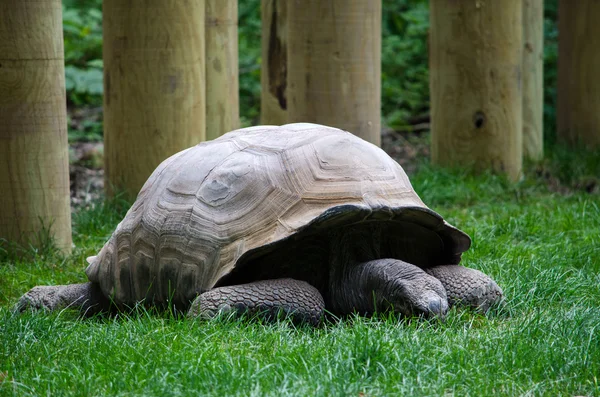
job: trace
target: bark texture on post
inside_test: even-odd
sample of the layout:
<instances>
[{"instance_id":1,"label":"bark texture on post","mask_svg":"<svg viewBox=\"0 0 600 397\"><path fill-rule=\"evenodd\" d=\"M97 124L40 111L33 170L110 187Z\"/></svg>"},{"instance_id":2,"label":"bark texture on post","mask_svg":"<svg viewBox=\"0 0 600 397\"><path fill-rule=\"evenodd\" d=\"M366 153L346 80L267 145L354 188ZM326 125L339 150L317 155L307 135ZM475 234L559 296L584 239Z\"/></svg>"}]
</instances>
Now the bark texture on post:
<instances>
[{"instance_id":1,"label":"bark texture on post","mask_svg":"<svg viewBox=\"0 0 600 397\"><path fill-rule=\"evenodd\" d=\"M570 144L581 144L591 147L600 147L600 79L598 75L600 68L600 1L596 0L583 0L573 1L559 0L559 40L557 118L558 132L558 138Z\"/></svg>"},{"instance_id":2,"label":"bark texture on post","mask_svg":"<svg viewBox=\"0 0 600 397\"><path fill-rule=\"evenodd\" d=\"M377 145L380 145L381 45L381 0L288 0L288 122L313 122L341 128Z\"/></svg>"},{"instance_id":3,"label":"bark texture on post","mask_svg":"<svg viewBox=\"0 0 600 397\"><path fill-rule=\"evenodd\" d=\"M544 21L543 12L544 0L523 0L523 157L539 161L543 156L543 81Z\"/></svg>"},{"instance_id":4,"label":"bark texture on post","mask_svg":"<svg viewBox=\"0 0 600 397\"><path fill-rule=\"evenodd\" d=\"M71 248L71 224L64 63L61 0L33 1L0 1L0 214L0 238L26 245L43 243L38 238L49 226L58 247L68 252Z\"/></svg>"},{"instance_id":5,"label":"bark texture on post","mask_svg":"<svg viewBox=\"0 0 600 397\"><path fill-rule=\"evenodd\" d=\"M206 136L207 140L215 139L222 135L239 127L239 86L238 63L238 0L206 0L206 6Z\"/></svg>"},{"instance_id":6,"label":"bark texture on post","mask_svg":"<svg viewBox=\"0 0 600 397\"><path fill-rule=\"evenodd\" d=\"M134 197L157 165L169 156L206 139L205 124L205 0L178 1L170 0L103 0L104 109L105 167L106 188L109 195L122 190L127 196Z\"/></svg>"},{"instance_id":7,"label":"bark texture on post","mask_svg":"<svg viewBox=\"0 0 600 397\"><path fill-rule=\"evenodd\" d=\"M280 125L288 123L287 114L287 0L261 0L262 41L261 88L261 125Z\"/></svg>"},{"instance_id":8,"label":"bark texture on post","mask_svg":"<svg viewBox=\"0 0 600 397\"><path fill-rule=\"evenodd\" d=\"M430 5L430 77L432 136L432 161L442 165L473 165L479 169L492 167L496 170L507 173L513 180L520 177L522 162L522 106L521 83L522 39L522 0L484 1L461 1L431 0Z\"/></svg>"}]
</instances>

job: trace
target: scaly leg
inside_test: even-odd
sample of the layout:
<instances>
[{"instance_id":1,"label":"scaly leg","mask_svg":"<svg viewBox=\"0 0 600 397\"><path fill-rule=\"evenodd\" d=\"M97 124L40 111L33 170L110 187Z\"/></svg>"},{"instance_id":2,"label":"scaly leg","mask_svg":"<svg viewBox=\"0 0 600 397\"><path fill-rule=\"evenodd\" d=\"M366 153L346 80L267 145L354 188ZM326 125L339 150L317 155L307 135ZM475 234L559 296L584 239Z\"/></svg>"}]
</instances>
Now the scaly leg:
<instances>
[{"instance_id":1,"label":"scaly leg","mask_svg":"<svg viewBox=\"0 0 600 397\"><path fill-rule=\"evenodd\" d=\"M291 317L294 321L307 322L315 326L320 323L325 308L323 298L317 289L303 281L286 278L286 279L263 280L245 284L220 287L201 294L194 300L188 313L188 317L212 318L221 313L245 313L262 315L269 319L274 319L281 314L286 317Z\"/></svg>"},{"instance_id":2,"label":"scaly leg","mask_svg":"<svg viewBox=\"0 0 600 397\"><path fill-rule=\"evenodd\" d=\"M472 269L457 265L442 265L431 268L425 269L427 273L439 279L445 288L448 295L448 300L450 305L462 305L471 307L485 312L492 306L496 304L502 300L503 294L501 289L494 280L485 274L478 270Z\"/></svg>"},{"instance_id":3,"label":"scaly leg","mask_svg":"<svg viewBox=\"0 0 600 397\"><path fill-rule=\"evenodd\" d=\"M334 312L345 314L356 312L360 314L371 314L377 311L382 312L390 309L408 316L414 315L437 316L444 317L448 309L448 304L445 290L439 280L429 275L415 265L396 259L378 259L350 266L337 274L332 283L328 303Z\"/></svg>"},{"instance_id":4,"label":"scaly leg","mask_svg":"<svg viewBox=\"0 0 600 397\"><path fill-rule=\"evenodd\" d=\"M109 301L102 293L98 284L89 283L52 286L38 286L33 288L20 298L15 308L15 311L22 312L26 310L37 310L41 309L51 311L60 310L66 308L72 308L80 310L83 314L91 314L108 307Z\"/></svg>"}]
</instances>

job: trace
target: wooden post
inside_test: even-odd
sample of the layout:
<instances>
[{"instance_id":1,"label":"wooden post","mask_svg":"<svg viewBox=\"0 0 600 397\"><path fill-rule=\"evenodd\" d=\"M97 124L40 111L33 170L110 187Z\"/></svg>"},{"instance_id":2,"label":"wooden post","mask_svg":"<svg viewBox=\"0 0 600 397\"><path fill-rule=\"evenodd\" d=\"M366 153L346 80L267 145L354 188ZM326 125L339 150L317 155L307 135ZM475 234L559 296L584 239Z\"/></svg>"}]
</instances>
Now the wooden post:
<instances>
[{"instance_id":1,"label":"wooden post","mask_svg":"<svg viewBox=\"0 0 600 397\"><path fill-rule=\"evenodd\" d=\"M261 125L281 125L287 123L287 5L287 0L261 0L262 42L261 87Z\"/></svg>"},{"instance_id":2,"label":"wooden post","mask_svg":"<svg viewBox=\"0 0 600 397\"><path fill-rule=\"evenodd\" d=\"M346 130L377 145L380 145L381 45L381 0L288 0L288 116L290 122L306 121L329 125Z\"/></svg>"},{"instance_id":3,"label":"wooden post","mask_svg":"<svg viewBox=\"0 0 600 397\"><path fill-rule=\"evenodd\" d=\"M445 165L474 165L479 169L491 167L507 174L514 180L519 178L522 165L522 114L521 79L522 45L522 0L482 1L462 1L430 0L430 81L432 132L432 159L434 163Z\"/></svg>"},{"instance_id":4,"label":"wooden post","mask_svg":"<svg viewBox=\"0 0 600 397\"><path fill-rule=\"evenodd\" d=\"M175 153L206 139L205 126L205 0L174 1L156 0L103 0L104 109L105 147L105 173L107 192L110 196L117 191L124 191L128 197L134 197L151 173L162 160Z\"/></svg>"},{"instance_id":5,"label":"wooden post","mask_svg":"<svg viewBox=\"0 0 600 397\"><path fill-rule=\"evenodd\" d=\"M206 128L206 139L211 140L239 127L239 86L238 63L238 34L237 27L238 13L237 0L206 0Z\"/></svg>"},{"instance_id":6,"label":"wooden post","mask_svg":"<svg viewBox=\"0 0 600 397\"><path fill-rule=\"evenodd\" d=\"M544 27L543 7L544 0L523 0L523 157L539 161L543 156L543 105L544 101L543 80Z\"/></svg>"},{"instance_id":7,"label":"wooden post","mask_svg":"<svg viewBox=\"0 0 600 397\"><path fill-rule=\"evenodd\" d=\"M570 144L581 144L591 147L600 147L600 79L598 75L600 67L600 2L596 0L582 0L574 1L559 0L559 40L557 118L558 132L558 138Z\"/></svg>"},{"instance_id":8,"label":"wooden post","mask_svg":"<svg viewBox=\"0 0 600 397\"><path fill-rule=\"evenodd\" d=\"M69 185L68 152L61 0L33 1L0 1L0 215L0 238L26 245L30 244L37 245L45 242L38 239L48 227L59 249L70 251L72 242Z\"/></svg>"}]
</instances>

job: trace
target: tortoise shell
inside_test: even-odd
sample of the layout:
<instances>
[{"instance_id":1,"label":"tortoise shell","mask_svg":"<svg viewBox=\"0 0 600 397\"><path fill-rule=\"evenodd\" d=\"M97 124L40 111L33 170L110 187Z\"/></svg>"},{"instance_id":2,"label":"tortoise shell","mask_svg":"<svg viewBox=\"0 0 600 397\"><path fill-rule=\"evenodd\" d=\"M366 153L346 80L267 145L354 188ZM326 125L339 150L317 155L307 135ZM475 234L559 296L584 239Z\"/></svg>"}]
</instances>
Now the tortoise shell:
<instances>
[{"instance_id":1,"label":"tortoise shell","mask_svg":"<svg viewBox=\"0 0 600 397\"><path fill-rule=\"evenodd\" d=\"M266 252L280 249L297 236L322 233L333 227L344 227L365 222L384 222L397 226L392 228L406 251L408 258L402 258L423 267L444 263L459 263L461 254L471 246L469 237L443 220L441 216L428 208L415 193L404 170L381 149L345 131L316 124L299 123L280 126L262 126L240 129L175 154L160 164L142 188L135 202L98 255L90 258L86 273L90 281L98 283L104 294L111 297L118 303L132 303L145 299L158 303L171 299L174 303L187 303L200 293L211 289L237 268ZM294 266L302 266L302 261L296 261Z\"/></svg>"}]
</instances>

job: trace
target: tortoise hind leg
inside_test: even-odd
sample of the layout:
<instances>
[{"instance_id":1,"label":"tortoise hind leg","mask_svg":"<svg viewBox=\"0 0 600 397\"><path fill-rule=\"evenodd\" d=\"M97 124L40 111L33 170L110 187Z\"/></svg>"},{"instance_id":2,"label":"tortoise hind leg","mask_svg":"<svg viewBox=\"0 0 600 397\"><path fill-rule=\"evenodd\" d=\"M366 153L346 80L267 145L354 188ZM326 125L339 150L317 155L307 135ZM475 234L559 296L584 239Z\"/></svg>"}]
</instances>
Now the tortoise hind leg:
<instances>
[{"instance_id":1,"label":"tortoise hind leg","mask_svg":"<svg viewBox=\"0 0 600 397\"><path fill-rule=\"evenodd\" d=\"M281 315L288 317L297 322L306 322L316 326L321 322L325 307L323 298L317 289L303 281L286 278L285 279L263 280L245 284L220 287L201 294L194 300L188 313L188 317L212 318L222 313L240 313L257 314L263 316L267 319L274 319Z\"/></svg>"},{"instance_id":2,"label":"tortoise hind leg","mask_svg":"<svg viewBox=\"0 0 600 397\"><path fill-rule=\"evenodd\" d=\"M51 311L60 310L66 308L74 308L79 310L84 314L92 314L100 311L109 306L109 300L102 293L98 285L90 282L87 283L51 286L38 286L33 288L21 297L15 307L15 311L22 312L28 310L37 310L42 309Z\"/></svg>"},{"instance_id":3,"label":"tortoise hind leg","mask_svg":"<svg viewBox=\"0 0 600 397\"><path fill-rule=\"evenodd\" d=\"M459 305L470 307L484 312L494 305L498 304L502 300L503 292L496 282L488 276L479 270L468 268L458 265L442 265L431 268L423 269L429 274L440 280L447 293L450 306Z\"/></svg>"}]
</instances>

